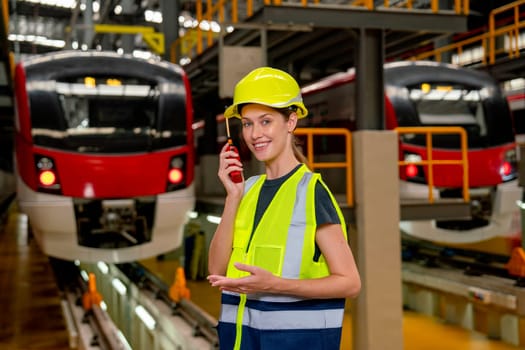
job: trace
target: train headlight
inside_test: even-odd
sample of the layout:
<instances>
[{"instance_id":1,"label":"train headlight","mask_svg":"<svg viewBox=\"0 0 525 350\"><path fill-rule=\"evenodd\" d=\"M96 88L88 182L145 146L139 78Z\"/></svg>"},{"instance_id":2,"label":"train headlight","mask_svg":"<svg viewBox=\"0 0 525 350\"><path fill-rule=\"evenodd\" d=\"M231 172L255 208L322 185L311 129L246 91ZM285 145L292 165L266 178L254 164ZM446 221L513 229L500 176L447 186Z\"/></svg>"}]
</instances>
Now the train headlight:
<instances>
[{"instance_id":1,"label":"train headlight","mask_svg":"<svg viewBox=\"0 0 525 350\"><path fill-rule=\"evenodd\" d=\"M61 193L61 187L57 171L54 160L48 156L35 155L35 161L37 180L37 187L39 192L45 192L50 193L57 194Z\"/></svg>"},{"instance_id":2,"label":"train headlight","mask_svg":"<svg viewBox=\"0 0 525 350\"><path fill-rule=\"evenodd\" d=\"M186 162L184 156L177 156L170 159L169 167L167 175L167 191L173 191L183 187L185 185L184 180L185 182L185 176Z\"/></svg>"},{"instance_id":3,"label":"train headlight","mask_svg":"<svg viewBox=\"0 0 525 350\"><path fill-rule=\"evenodd\" d=\"M504 162L500 168L500 172L503 177L510 175L512 172L512 167L510 163L508 162Z\"/></svg>"},{"instance_id":4,"label":"train headlight","mask_svg":"<svg viewBox=\"0 0 525 350\"><path fill-rule=\"evenodd\" d=\"M168 174L168 178L169 182L173 184L177 184L181 183L184 177L182 172L181 169L175 168L174 168L170 170Z\"/></svg>"},{"instance_id":5,"label":"train headlight","mask_svg":"<svg viewBox=\"0 0 525 350\"><path fill-rule=\"evenodd\" d=\"M55 184L56 182L56 176L54 172L50 170L45 170L40 173L39 178L40 184L42 184L44 186L51 186Z\"/></svg>"},{"instance_id":6,"label":"train headlight","mask_svg":"<svg viewBox=\"0 0 525 350\"><path fill-rule=\"evenodd\" d=\"M417 176L418 172L417 166L414 164L410 164L406 166L405 171L406 175L411 178Z\"/></svg>"},{"instance_id":7,"label":"train headlight","mask_svg":"<svg viewBox=\"0 0 525 350\"><path fill-rule=\"evenodd\" d=\"M422 162L422 158L419 154L409 153L404 153L404 160L405 164L404 169L404 176L409 180L419 182L424 182L424 175L423 171L422 166L417 163Z\"/></svg>"},{"instance_id":8,"label":"train headlight","mask_svg":"<svg viewBox=\"0 0 525 350\"><path fill-rule=\"evenodd\" d=\"M517 175L516 173L517 165L517 155L515 149L505 151L504 159L499 169L500 175L503 181L509 181L515 179Z\"/></svg>"}]
</instances>

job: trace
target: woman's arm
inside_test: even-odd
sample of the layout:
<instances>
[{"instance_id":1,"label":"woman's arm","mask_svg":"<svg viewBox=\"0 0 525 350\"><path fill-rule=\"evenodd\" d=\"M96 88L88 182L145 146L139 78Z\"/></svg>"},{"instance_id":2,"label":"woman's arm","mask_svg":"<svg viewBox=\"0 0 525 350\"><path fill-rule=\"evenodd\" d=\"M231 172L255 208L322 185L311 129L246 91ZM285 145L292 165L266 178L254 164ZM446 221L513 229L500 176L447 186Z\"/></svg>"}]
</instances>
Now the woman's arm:
<instances>
[{"instance_id":1,"label":"woman's arm","mask_svg":"<svg viewBox=\"0 0 525 350\"><path fill-rule=\"evenodd\" d=\"M225 201L224 209L221 217L221 221L218 226L211 241L208 254L208 269L210 274L225 275L226 273L227 267L232 250L232 244L234 223L239 201L235 198L227 197Z\"/></svg>"},{"instance_id":2,"label":"woman's arm","mask_svg":"<svg viewBox=\"0 0 525 350\"><path fill-rule=\"evenodd\" d=\"M325 257L330 270L330 275L324 278L312 279L287 279L278 277L259 267L237 263L236 266L239 270L248 271L251 275L243 278L233 279L217 275L207 277L211 284L225 290L241 293L255 293L260 292L291 295L308 298L337 298L356 297L361 289L361 281L352 252L343 234L341 226L337 224L326 224L319 227L316 234L316 241Z\"/></svg>"}]
</instances>

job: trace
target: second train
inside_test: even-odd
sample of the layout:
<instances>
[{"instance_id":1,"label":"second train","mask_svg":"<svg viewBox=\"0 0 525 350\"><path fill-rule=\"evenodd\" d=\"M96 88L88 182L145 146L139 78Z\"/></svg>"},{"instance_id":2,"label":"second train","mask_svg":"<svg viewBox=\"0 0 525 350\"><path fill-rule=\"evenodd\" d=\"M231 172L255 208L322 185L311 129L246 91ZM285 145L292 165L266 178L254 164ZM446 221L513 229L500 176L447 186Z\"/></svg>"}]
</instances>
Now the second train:
<instances>
[{"instance_id":1,"label":"second train","mask_svg":"<svg viewBox=\"0 0 525 350\"><path fill-rule=\"evenodd\" d=\"M384 123L386 129L393 130L399 127L461 127L466 131L468 143L468 178L472 217L468 219L400 221L400 228L403 234L409 237L457 247L507 255L521 242L520 211L516 201L521 200L522 190L518 185L517 150L512 113L506 98L497 81L486 73L453 65L426 61L391 62L384 66L385 96L385 108ZM354 131L356 126L355 88L355 72L349 69L303 87L303 96L310 113L302 127L343 127ZM407 198L424 200L428 197L429 171L428 165L408 165L400 166L399 179L401 200ZM433 166L433 198L461 198L463 182L462 168L457 165ZM422 160L428 160L425 135L407 133L399 135L399 161L416 163ZM461 159L460 139L458 135L436 134L432 136L432 159ZM323 155L330 154L334 156L340 152L338 143L326 141L321 148Z\"/></svg>"}]
</instances>

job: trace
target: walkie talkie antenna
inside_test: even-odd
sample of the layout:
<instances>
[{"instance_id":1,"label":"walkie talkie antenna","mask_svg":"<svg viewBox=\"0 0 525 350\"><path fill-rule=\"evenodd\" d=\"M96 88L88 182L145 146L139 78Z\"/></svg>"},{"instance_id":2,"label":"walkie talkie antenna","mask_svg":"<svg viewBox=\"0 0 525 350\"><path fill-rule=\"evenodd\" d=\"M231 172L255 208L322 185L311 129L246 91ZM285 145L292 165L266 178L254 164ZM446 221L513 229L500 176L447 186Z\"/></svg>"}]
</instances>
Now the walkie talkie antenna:
<instances>
[{"instance_id":1,"label":"walkie talkie antenna","mask_svg":"<svg viewBox=\"0 0 525 350\"><path fill-rule=\"evenodd\" d=\"M231 145L233 144L230 133L228 118L225 118L226 128L227 138L227 142Z\"/></svg>"}]
</instances>

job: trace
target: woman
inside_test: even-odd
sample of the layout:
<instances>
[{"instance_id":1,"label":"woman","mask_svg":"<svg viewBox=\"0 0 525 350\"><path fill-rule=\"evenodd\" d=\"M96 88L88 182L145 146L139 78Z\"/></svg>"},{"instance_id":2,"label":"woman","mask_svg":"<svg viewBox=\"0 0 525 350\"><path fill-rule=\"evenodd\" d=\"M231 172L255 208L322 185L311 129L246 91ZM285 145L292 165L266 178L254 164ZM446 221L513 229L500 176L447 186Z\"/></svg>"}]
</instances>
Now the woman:
<instances>
[{"instance_id":1,"label":"woman","mask_svg":"<svg viewBox=\"0 0 525 350\"><path fill-rule=\"evenodd\" d=\"M236 117L242 119L242 136L253 155L265 164L265 174L235 184L229 176L232 171L242 171L242 164L226 144L221 150L218 175L227 192L222 217L210 245L208 281L222 290L222 306L218 329L220 349L313 349L317 350L330 349L339 350L345 298L358 296L361 286L360 277L347 240L345 222L337 203L319 175L311 172L304 163L304 158L295 145L293 132L299 119L307 116L297 82L286 72L268 67L254 69L235 86L233 105L226 109L225 118Z\"/></svg>"}]
</instances>

